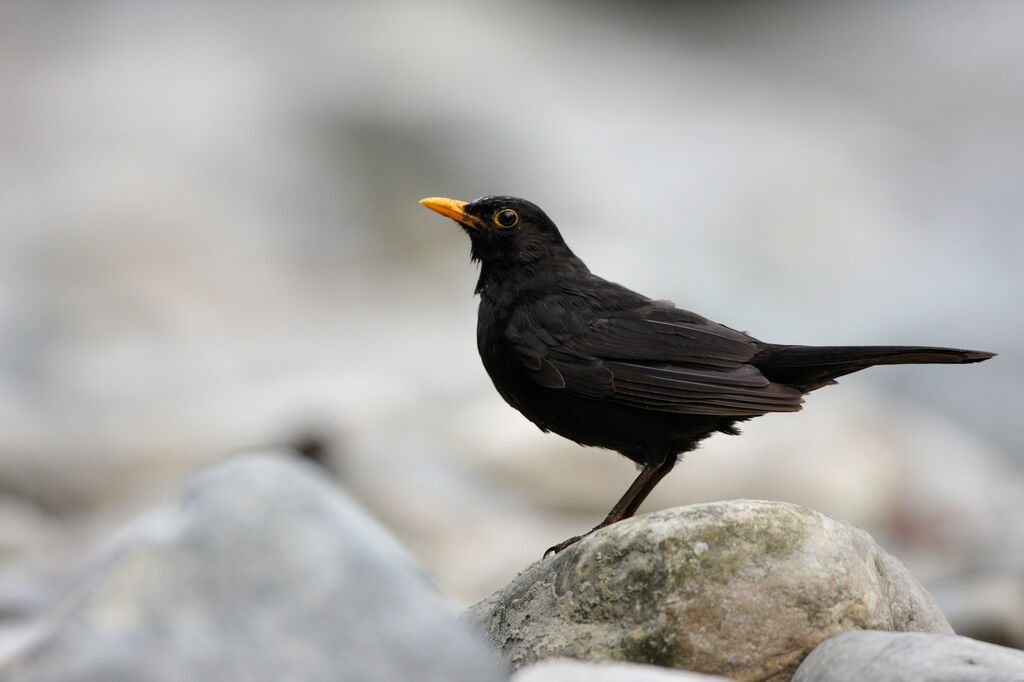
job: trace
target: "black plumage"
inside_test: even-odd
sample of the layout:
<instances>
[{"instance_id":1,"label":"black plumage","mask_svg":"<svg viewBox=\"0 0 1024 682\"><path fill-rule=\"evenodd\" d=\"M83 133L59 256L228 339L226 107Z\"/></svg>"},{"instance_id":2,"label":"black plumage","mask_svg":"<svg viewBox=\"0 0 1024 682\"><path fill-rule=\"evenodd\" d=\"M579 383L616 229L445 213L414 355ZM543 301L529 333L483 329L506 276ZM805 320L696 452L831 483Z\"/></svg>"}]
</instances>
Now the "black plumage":
<instances>
[{"instance_id":1,"label":"black plumage","mask_svg":"<svg viewBox=\"0 0 1024 682\"><path fill-rule=\"evenodd\" d=\"M654 300L594 275L566 245L555 225L538 206L519 198L492 195L469 203L437 198L423 199L422 204L460 223L471 238L471 258L481 264L476 291L480 296L477 337L482 362L502 397L543 430L555 432L578 443L615 450L644 467L635 482L596 529L632 515L649 492L674 465L679 456L715 432L737 433L734 424L769 412L799 411L804 393L834 382L835 378L878 364L977 362L992 357L993 353L943 348L890 346L817 347L769 344L661 300ZM583 536L579 535L549 549L557 552Z\"/></svg>"}]
</instances>

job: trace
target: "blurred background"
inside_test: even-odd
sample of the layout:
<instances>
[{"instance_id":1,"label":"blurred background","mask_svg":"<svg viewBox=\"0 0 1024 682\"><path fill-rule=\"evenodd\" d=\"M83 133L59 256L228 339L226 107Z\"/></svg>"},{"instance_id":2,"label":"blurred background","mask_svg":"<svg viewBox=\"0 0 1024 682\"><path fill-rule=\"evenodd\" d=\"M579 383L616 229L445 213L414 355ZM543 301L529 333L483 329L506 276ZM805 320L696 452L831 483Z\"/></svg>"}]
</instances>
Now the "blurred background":
<instances>
[{"instance_id":1,"label":"blurred background","mask_svg":"<svg viewBox=\"0 0 1024 682\"><path fill-rule=\"evenodd\" d=\"M997 351L1001 356L978 366L879 367L814 394L799 415L774 415L748 424L743 438L713 437L662 483L643 510L734 497L795 501L865 527L929 586L959 633L1024 646L1024 460L1021 388L1024 338L1024 5L1011 2L770 3L376 2L41 3L9 0L0 7L0 653L63 593L110 534L204 463L250 448L296 447L317 460L405 542L457 602L468 605L499 587L551 545L598 522L636 474L630 461L541 433L500 400L480 364L475 347L475 270L459 227L417 205L423 196L520 195L542 205L593 271L775 343L944 345Z\"/></svg>"}]
</instances>

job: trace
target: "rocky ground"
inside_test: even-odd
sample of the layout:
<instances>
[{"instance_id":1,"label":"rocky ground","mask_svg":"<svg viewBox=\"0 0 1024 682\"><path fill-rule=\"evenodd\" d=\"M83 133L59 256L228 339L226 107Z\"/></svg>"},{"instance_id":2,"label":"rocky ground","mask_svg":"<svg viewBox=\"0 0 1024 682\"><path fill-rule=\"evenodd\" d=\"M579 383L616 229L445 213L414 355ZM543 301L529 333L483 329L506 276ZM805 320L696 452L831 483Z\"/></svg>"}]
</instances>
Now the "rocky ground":
<instances>
[{"instance_id":1,"label":"rocky ground","mask_svg":"<svg viewBox=\"0 0 1024 682\"><path fill-rule=\"evenodd\" d=\"M739 680L1024 680L1024 652L956 636L931 597L898 561L886 553L863 531L806 508L784 503L737 501L676 508L623 521L523 570L512 582L469 609L463 618L391 534L313 465L291 454L238 455L194 475L168 500L135 520L89 563L89 569L0 666L2 681L193 680L500 680L508 677L518 682L734 679Z\"/></svg>"}]
</instances>

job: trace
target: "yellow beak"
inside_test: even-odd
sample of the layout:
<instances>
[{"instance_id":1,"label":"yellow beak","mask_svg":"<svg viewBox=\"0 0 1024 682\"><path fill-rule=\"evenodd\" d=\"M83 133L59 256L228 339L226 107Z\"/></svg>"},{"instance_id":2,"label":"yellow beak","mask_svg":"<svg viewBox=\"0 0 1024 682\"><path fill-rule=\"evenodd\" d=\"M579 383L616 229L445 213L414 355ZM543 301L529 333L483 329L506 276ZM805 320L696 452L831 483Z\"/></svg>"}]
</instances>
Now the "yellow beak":
<instances>
[{"instance_id":1,"label":"yellow beak","mask_svg":"<svg viewBox=\"0 0 1024 682\"><path fill-rule=\"evenodd\" d=\"M426 207L442 215L452 219L465 226L475 229L482 227L482 222L474 216L467 214L463 209L468 203L452 199L435 197L420 199L420 203Z\"/></svg>"}]
</instances>

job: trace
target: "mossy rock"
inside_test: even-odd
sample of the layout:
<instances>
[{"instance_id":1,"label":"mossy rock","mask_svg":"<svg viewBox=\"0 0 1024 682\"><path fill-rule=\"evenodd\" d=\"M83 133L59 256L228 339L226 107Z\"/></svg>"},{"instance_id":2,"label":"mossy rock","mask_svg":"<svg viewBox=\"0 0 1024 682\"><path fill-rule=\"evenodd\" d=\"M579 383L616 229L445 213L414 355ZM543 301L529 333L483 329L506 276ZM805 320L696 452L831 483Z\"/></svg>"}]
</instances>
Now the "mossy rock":
<instances>
[{"instance_id":1,"label":"mossy rock","mask_svg":"<svg viewBox=\"0 0 1024 682\"><path fill-rule=\"evenodd\" d=\"M467 617L486 633L514 669L546 658L569 657L594 661L631 661L718 674L741 680L787 680L805 656L823 639L854 629L935 632L951 632L951 628L931 598L899 561L885 553L866 532L804 507L785 503L742 500L670 509L621 522L592 535L555 556L533 564L508 585L469 609Z\"/></svg>"}]
</instances>

